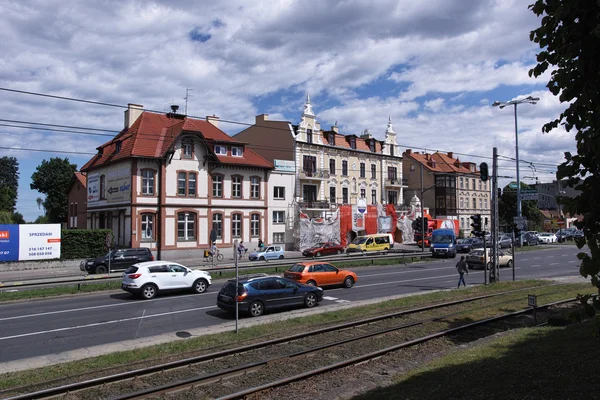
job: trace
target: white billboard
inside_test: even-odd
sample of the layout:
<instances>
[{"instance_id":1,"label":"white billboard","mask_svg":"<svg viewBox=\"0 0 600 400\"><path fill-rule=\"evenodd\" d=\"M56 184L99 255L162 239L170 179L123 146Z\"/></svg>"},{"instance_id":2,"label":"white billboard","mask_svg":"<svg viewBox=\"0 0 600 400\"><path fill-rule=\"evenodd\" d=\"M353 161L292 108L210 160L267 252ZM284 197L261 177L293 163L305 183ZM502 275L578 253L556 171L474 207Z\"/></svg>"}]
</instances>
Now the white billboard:
<instances>
[{"instance_id":1,"label":"white billboard","mask_svg":"<svg viewBox=\"0 0 600 400\"><path fill-rule=\"evenodd\" d=\"M53 259L60 258L61 250L61 224L23 224L19 226L19 260L30 260Z\"/></svg>"},{"instance_id":2,"label":"white billboard","mask_svg":"<svg viewBox=\"0 0 600 400\"><path fill-rule=\"evenodd\" d=\"M88 203L98 202L100 197L99 188L99 176L98 172L93 174L87 174L87 199Z\"/></svg>"}]
</instances>

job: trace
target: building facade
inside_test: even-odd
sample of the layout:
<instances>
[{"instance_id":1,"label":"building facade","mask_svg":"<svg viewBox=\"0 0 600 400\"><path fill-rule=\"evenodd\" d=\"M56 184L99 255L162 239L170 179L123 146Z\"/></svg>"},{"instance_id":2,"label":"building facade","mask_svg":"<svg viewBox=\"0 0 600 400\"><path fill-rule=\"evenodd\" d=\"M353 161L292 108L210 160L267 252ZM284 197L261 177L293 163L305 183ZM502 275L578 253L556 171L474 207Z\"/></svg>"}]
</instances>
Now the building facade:
<instances>
[{"instance_id":1,"label":"building facade","mask_svg":"<svg viewBox=\"0 0 600 400\"><path fill-rule=\"evenodd\" d=\"M80 172L75 172L68 188L68 204L67 229L87 229L87 201L86 178L85 174Z\"/></svg>"},{"instance_id":2,"label":"building facade","mask_svg":"<svg viewBox=\"0 0 600 400\"><path fill-rule=\"evenodd\" d=\"M131 104L125 114L125 127L115 138L99 147L98 153L81 169L87 173L88 199L87 227L112 229L116 245L124 247L148 247L161 259L172 257L200 257L204 249L210 248L211 235L219 248L232 247L235 241L243 241L248 248L259 240L269 242L269 193L268 178L273 165L260 156L219 129L217 117L208 117L204 120L195 119L176 113L176 107L172 113L162 114L143 111L142 106Z\"/></svg>"},{"instance_id":3,"label":"building facade","mask_svg":"<svg viewBox=\"0 0 600 400\"><path fill-rule=\"evenodd\" d=\"M461 162L458 158L454 158L453 152L443 153L438 152L431 154L414 152L408 148L403 154L404 158L403 164L404 174L408 181L408 190L419 196L423 206L429 208L431 216L438 219L454 219L459 220L459 226L465 236L469 236L471 232L471 215L481 214L484 227L488 232L491 228L491 181L482 181L474 162Z\"/></svg>"}]
</instances>

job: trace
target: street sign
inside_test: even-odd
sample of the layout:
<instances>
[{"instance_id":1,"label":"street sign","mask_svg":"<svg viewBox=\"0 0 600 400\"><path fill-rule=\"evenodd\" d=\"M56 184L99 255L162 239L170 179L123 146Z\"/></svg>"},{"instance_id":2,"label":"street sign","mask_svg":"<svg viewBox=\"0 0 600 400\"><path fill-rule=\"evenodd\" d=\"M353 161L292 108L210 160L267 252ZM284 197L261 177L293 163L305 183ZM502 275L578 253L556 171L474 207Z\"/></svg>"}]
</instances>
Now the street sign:
<instances>
[{"instance_id":1,"label":"street sign","mask_svg":"<svg viewBox=\"0 0 600 400\"><path fill-rule=\"evenodd\" d=\"M558 220L557 223L557 225L562 226L564 226L564 221L562 220Z\"/></svg>"},{"instance_id":2,"label":"street sign","mask_svg":"<svg viewBox=\"0 0 600 400\"><path fill-rule=\"evenodd\" d=\"M535 295L528 295L528 306L535 307L537 307L537 296Z\"/></svg>"},{"instance_id":3,"label":"street sign","mask_svg":"<svg viewBox=\"0 0 600 400\"><path fill-rule=\"evenodd\" d=\"M359 213L363 214L366 212L367 208L366 200L363 198L361 198L357 200L357 209Z\"/></svg>"},{"instance_id":4,"label":"street sign","mask_svg":"<svg viewBox=\"0 0 600 400\"><path fill-rule=\"evenodd\" d=\"M517 183L515 182L510 182L508 186L511 189L517 189Z\"/></svg>"},{"instance_id":5,"label":"street sign","mask_svg":"<svg viewBox=\"0 0 600 400\"><path fill-rule=\"evenodd\" d=\"M109 231L106 235L106 242L105 240L106 247L110 249L112 245L112 233L110 232Z\"/></svg>"}]
</instances>

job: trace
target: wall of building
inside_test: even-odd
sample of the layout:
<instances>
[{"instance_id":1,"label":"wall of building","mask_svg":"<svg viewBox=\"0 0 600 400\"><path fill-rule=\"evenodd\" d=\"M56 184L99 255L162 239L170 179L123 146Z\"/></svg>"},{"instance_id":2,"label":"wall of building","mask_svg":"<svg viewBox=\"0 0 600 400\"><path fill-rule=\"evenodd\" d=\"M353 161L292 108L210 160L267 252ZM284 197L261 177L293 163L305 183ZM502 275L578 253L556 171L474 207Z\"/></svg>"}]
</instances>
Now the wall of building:
<instances>
[{"instance_id":1,"label":"wall of building","mask_svg":"<svg viewBox=\"0 0 600 400\"><path fill-rule=\"evenodd\" d=\"M292 250L294 243L293 230L294 222L297 217L293 203L295 172L286 172L272 171L269 175L269 180L268 185L269 189L268 198L268 213L267 217L270 235L267 239L269 243L285 244L286 250ZM284 219L283 223L274 223L274 212L284 212ZM284 187L284 198L280 199L274 197L274 192L276 187ZM281 236L282 233L285 236L283 242L279 241L275 241L275 236Z\"/></svg>"},{"instance_id":2,"label":"wall of building","mask_svg":"<svg viewBox=\"0 0 600 400\"><path fill-rule=\"evenodd\" d=\"M68 208L67 229L87 229L87 192L85 187L78 181L75 181L71 186L68 196Z\"/></svg>"}]
</instances>

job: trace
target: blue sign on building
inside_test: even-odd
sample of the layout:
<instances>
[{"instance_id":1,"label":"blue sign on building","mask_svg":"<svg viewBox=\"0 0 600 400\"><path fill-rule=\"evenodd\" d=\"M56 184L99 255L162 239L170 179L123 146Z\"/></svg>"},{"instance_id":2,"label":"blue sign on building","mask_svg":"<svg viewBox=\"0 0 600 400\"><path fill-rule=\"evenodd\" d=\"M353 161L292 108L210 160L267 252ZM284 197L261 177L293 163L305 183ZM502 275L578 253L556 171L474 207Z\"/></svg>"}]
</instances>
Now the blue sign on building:
<instances>
[{"instance_id":1,"label":"blue sign on building","mask_svg":"<svg viewBox=\"0 0 600 400\"><path fill-rule=\"evenodd\" d=\"M19 258L19 225L14 224L8 225L0 224L0 262L11 261L17 261Z\"/></svg>"}]
</instances>

